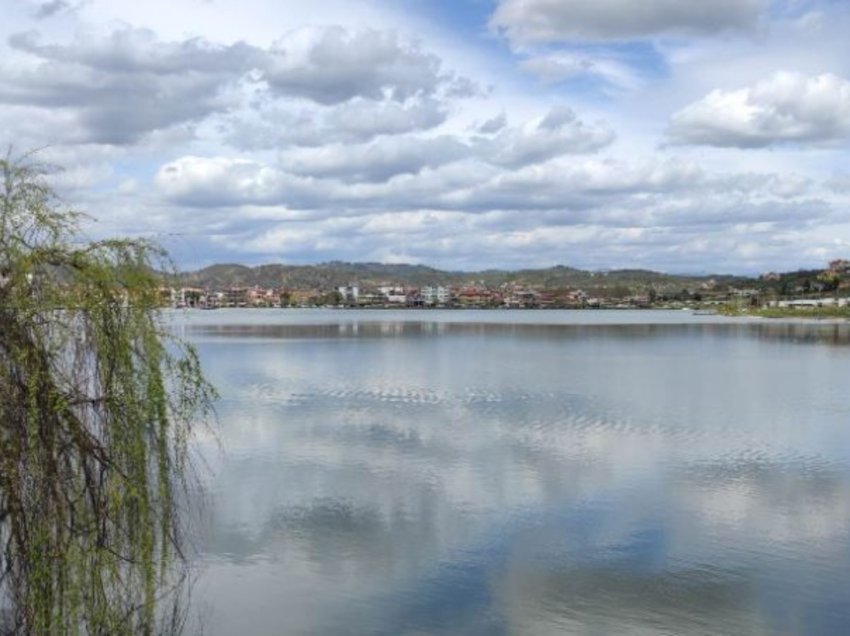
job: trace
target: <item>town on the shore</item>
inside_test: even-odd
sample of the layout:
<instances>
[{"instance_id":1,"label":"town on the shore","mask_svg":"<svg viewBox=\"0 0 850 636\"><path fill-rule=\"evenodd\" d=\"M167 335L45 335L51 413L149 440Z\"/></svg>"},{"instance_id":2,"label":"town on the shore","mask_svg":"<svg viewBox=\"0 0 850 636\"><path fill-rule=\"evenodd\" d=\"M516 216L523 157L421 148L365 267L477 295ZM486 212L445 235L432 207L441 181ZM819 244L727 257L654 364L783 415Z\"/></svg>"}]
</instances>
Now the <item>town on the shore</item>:
<instances>
[{"instance_id":1,"label":"town on the shore","mask_svg":"<svg viewBox=\"0 0 850 636\"><path fill-rule=\"evenodd\" d=\"M221 308L304 308L317 307L358 308L561 309L623 309L705 307L722 306L791 308L818 307L847 307L850 303L850 260L839 259L831 262L825 270L803 278L790 274L767 273L753 279L744 279L749 285L731 284L708 278L691 287L674 290L647 285L640 289L628 289L618 285L608 288L596 286L588 290L570 287L551 287L541 284L504 283L495 285L479 281L455 285L435 285L413 286L391 281L364 284L355 282L330 288L311 287L299 288L286 286L269 288L258 285L214 287L170 286L162 287L163 303L176 308L216 309Z\"/></svg>"}]
</instances>

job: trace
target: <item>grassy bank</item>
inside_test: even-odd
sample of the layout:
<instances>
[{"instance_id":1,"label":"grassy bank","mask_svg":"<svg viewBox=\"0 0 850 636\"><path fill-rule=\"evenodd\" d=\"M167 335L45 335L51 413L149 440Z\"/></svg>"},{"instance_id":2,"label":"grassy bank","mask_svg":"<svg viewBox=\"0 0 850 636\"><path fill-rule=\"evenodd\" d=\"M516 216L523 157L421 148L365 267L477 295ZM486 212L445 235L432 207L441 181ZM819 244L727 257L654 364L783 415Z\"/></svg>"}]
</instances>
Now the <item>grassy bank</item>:
<instances>
[{"instance_id":1,"label":"grassy bank","mask_svg":"<svg viewBox=\"0 0 850 636\"><path fill-rule=\"evenodd\" d=\"M788 307L784 308L774 307L747 307L743 308L730 305L721 308L718 313L729 316L752 316L770 318L835 319L850 319L850 307Z\"/></svg>"}]
</instances>

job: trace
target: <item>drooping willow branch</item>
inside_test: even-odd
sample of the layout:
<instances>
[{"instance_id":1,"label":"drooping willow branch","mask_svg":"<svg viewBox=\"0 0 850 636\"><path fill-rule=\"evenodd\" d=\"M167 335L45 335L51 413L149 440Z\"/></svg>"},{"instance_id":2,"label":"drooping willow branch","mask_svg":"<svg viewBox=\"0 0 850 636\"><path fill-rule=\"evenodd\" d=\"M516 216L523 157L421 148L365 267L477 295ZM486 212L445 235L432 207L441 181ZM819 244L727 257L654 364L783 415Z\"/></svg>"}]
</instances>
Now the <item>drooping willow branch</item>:
<instances>
[{"instance_id":1,"label":"drooping willow branch","mask_svg":"<svg viewBox=\"0 0 850 636\"><path fill-rule=\"evenodd\" d=\"M0 161L3 182L0 188L0 632L31 634L148 634L180 627L175 608L169 614L160 602L165 592L179 584L183 557L177 496L187 485L187 444L195 424L207 418L214 391L204 379L194 349L171 337L158 321L159 280L155 272L165 256L154 246L144 242L116 240L79 245L76 215L60 208L38 168L7 158Z\"/></svg>"}]
</instances>

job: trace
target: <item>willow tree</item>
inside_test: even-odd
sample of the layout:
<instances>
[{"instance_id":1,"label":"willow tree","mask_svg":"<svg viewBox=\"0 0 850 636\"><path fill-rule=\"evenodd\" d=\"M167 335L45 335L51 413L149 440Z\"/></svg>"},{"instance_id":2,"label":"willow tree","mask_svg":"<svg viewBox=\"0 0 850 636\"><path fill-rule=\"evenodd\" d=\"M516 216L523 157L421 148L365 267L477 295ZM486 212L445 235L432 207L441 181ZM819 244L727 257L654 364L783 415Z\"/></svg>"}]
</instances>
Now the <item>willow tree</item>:
<instances>
[{"instance_id":1,"label":"willow tree","mask_svg":"<svg viewBox=\"0 0 850 636\"><path fill-rule=\"evenodd\" d=\"M0 161L0 413L0 630L17 634L148 634L179 629L180 621L174 592L186 570L181 537L181 493L188 485L187 443L194 427L208 416L213 390L203 378L194 349L171 337L159 318L160 284L156 272L165 255L152 244L132 240L82 241L78 215L60 204L37 165L7 158Z\"/></svg>"}]
</instances>

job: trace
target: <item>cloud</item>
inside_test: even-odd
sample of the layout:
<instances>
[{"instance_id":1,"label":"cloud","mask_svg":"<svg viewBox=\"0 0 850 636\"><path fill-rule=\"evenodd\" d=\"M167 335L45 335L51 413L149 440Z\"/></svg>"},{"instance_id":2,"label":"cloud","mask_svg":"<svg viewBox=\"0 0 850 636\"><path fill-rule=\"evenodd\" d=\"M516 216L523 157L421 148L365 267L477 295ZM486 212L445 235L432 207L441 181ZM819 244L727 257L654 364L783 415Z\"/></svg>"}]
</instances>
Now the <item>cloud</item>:
<instances>
[{"instance_id":1,"label":"cloud","mask_svg":"<svg viewBox=\"0 0 850 636\"><path fill-rule=\"evenodd\" d=\"M535 76L545 84L557 84L571 79L588 77L600 79L610 85L625 89L634 88L638 85L637 73L626 64L610 56L573 53L562 51L533 56L520 61L520 69Z\"/></svg>"},{"instance_id":2,"label":"cloud","mask_svg":"<svg viewBox=\"0 0 850 636\"><path fill-rule=\"evenodd\" d=\"M459 23L429 25L410 10L367 0L348 11L343 0L317 0L302 12L251 1L239 8L206 4L193 8L192 21L177 18L190 10L156 0L156 12L128 2L28 0L5 16L0 71L0 137L22 149L49 145L47 160L70 168L53 180L65 200L103 220L94 233L180 234L175 257L198 261L290 259L415 260L452 267L521 266L562 261L587 266L639 265L675 269L781 267L793 249L796 267L816 264L846 249L848 232L846 175L832 173L847 159L846 92L845 15L820 5L821 24L759 0L696 2L601 0L495 0L491 25L511 41L506 57ZM808 73L786 83L773 81L776 68ZM715 89L720 98L707 107L708 98L669 116ZM735 150L708 151L690 144L725 145ZM303 26L342 17L344 26ZM757 28L761 38L726 37ZM41 21L35 14L42 4L55 15ZM802 145L817 147L817 153L797 153Z\"/></svg>"},{"instance_id":3,"label":"cloud","mask_svg":"<svg viewBox=\"0 0 850 636\"><path fill-rule=\"evenodd\" d=\"M824 216L829 210L821 202L809 198L811 183L800 177L769 174L717 174L707 172L694 162L679 160L632 162L606 158L564 157L559 160L506 170L470 156L458 159L454 153L463 152L451 138L437 138L409 156L403 154L411 145L395 139L382 148L381 144L349 149L364 157L379 157L358 168L353 156L311 149L303 150L277 164L232 158L186 156L162 166L154 179L160 192L172 202L200 208L217 208L248 205L311 209L322 215L345 210L350 214L399 213L415 209L445 210L473 216L498 212L507 214L500 221L507 224L591 223L621 227L711 225L769 222L777 224L798 223ZM442 154L449 158L434 161L428 158ZM393 172L389 178L382 171Z\"/></svg>"},{"instance_id":4,"label":"cloud","mask_svg":"<svg viewBox=\"0 0 850 636\"><path fill-rule=\"evenodd\" d=\"M272 257L309 261L331 258L421 261L446 267L509 266L563 262L563 249L570 248L570 264L588 267L640 266L705 272L721 261L757 271L777 268L791 247L808 235L806 256L816 249L838 250L829 239L814 237L815 228L848 222L822 195L816 184L800 176L768 173L717 173L682 158L625 161L603 157L570 155L518 168L495 166L474 155L417 169L427 151L413 157L397 156L354 169L355 162L322 149L304 149L276 163L221 157L186 156L162 166L156 175L156 193L185 212L173 217L208 234L210 218L217 219L218 248L254 262ZM380 143L347 149L364 157L391 156L411 145L402 138L384 138ZM411 161L411 169L384 179L381 170ZM557 114L546 125L560 123Z\"/></svg>"},{"instance_id":5,"label":"cloud","mask_svg":"<svg viewBox=\"0 0 850 636\"><path fill-rule=\"evenodd\" d=\"M504 129L508 124L506 114L503 112L498 115L485 121L476 127L475 130L480 134L488 135L496 133Z\"/></svg>"},{"instance_id":6,"label":"cloud","mask_svg":"<svg viewBox=\"0 0 850 636\"><path fill-rule=\"evenodd\" d=\"M65 0L48 0L48 1L41 3L36 10L35 14L38 19L48 18L61 13L74 10L75 6Z\"/></svg>"},{"instance_id":7,"label":"cloud","mask_svg":"<svg viewBox=\"0 0 850 636\"><path fill-rule=\"evenodd\" d=\"M198 207L220 207L257 204L264 205L280 203L284 200L301 203L313 200L317 192L310 180L300 179L294 176L252 160L223 157L208 158L193 156L185 156L162 167L155 176L155 185L169 199L180 204Z\"/></svg>"},{"instance_id":8,"label":"cloud","mask_svg":"<svg viewBox=\"0 0 850 636\"><path fill-rule=\"evenodd\" d=\"M673 115L667 136L674 143L743 148L761 148L779 144L826 144L841 141L850 136L850 82L833 74L811 76L790 72L778 72L752 86L732 91L716 90Z\"/></svg>"},{"instance_id":9,"label":"cloud","mask_svg":"<svg viewBox=\"0 0 850 636\"><path fill-rule=\"evenodd\" d=\"M844 195L850 194L850 173L844 172L835 172L830 178L826 180L825 185L829 190L837 194Z\"/></svg>"},{"instance_id":10,"label":"cloud","mask_svg":"<svg viewBox=\"0 0 850 636\"><path fill-rule=\"evenodd\" d=\"M37 32L18 33L11 36L8 43L15 49L29 53L43 60L68 64L75 63L94 70L115 73L150 73L158 75L170 75L188 72L208 73L229 72L240 72L262 63L262 54L260 50L243 42L227 46L215 44L199 38L194 38L176 42L161 41L152 30L124 27L102 36L94 33L80 33L72 43L63 45L43 45Z\"/></svg>"},{"instance_id":11,"label":"cloud","mask_svg":"<svg viewBox=\"0 0 850 636\"><path fill-rule=\"evenodd\" d=\"M573 157L493 174L486 180L479 179L445 194L443 204L457 208L481 213L501 211L522 219L521 212L526 211L538 224L545 219L568 220L573 223L595 223L619 225L649 225L658 221L657 214L672 203L702 197L704 204L714 188L710 179L698 165L685 161L658 161L630 162L608 158Z\"/></svg>"},{"instance_id":12,"label":"cloud","mask_svg":"<svg viewBox=\"0 0 850 636\"><path fill-rule=\"evenodd\" d=\"M244 113L237 114L228 120L225 127L227 141L236 148L257 150L283 147L292 145L314 147L340 143L348 144L369 142L377 136L402 134L429 130L444 123L448 115L444 102L430 97L408 100L405 104L389 100L378 102L356 98L335 106L306 108L301 105L288 105L275 100L271 100Z\"/></svg>"},{"instance_id":13,"label":"cloud","mask_svg":"<svg viewBox=\"0 0 850 636\"><path fill-rule=\"evenodd\" d=\"M269 53L269 63L263 73L263 78L275 93L288 96L302 96L322 104L337 104L359 96L377 101L388 99L400 102L422 95L433 95L445 89L453 93L472 90L467 84L442 71L441 61L436 55L424 52L417 44L403 40L393 32L370 30L351 31L340 27L325 27L293 31L274 44Z\"/></svg>"},{"instance_id":14,"label":"cloud","mask_svg":"<svg viewBox=\"0 0 850 636\"><path fill-rule=\"evenodd\" d=\"M284 165L288 171L301 175L339 178L345 181L385 181L398 175L415 174L427 168L434 168L462 160L468 160L500 168L518 168L547 161L561 156L591 154L609 145L614 139L614 133L604 123L588 124L580 120L572 109L563 106L552 108L547 114L533 119L519 126L508 126L505 118L497 118L484 123L475 132L490 131L467 139L459 135L441 135L434 137L412 136L386 137L365 145L336 146L327 144L319 148L292 152L284 155Z\"/></svg>"},{"instance_id":15,"label":"cloud","mask_svg":"<svg viewBox=\"0 0 850 636\"><path fill-rule=\"evenodd\" d=\"M327 141L365 141L382 134L396 134L435 127L446 119L445 102L475 93L474 83L443 71L440 59L392 32L369 30L348 30L341 27L308 28L291 31L267 49L241 42L223 46L197 37L179 41L161 41L152 30L123 27L103 35L84 31L68 44L43 44L35 31L10 36L9 45L25 58L22 63L0 68L0 104L30 107L48 129L57 118L62 121L62 142L133 145L152 132L175 126L193 126L214 115L225 116L244 107L251 116L233 119L227 125L246 147L272 147L273 142L318 145ZM270 134L268 121L277 118L288 134Z\"/></svg>"},{"instance_id":16,"label":"cloud","mask_svg":"<svg viewBox=\"0 0 850 636\"><path fill-rule=\"evenodd\" d=\"M30 106L45 122L58 118L74 122L65 128L60 138L63 142L123 145L137 143L148 133L178 125L193 124L216 112L226 110L228 105L222 90L236 79L252 55L252 49L243 44L219 47L197 39L180 42L160 42L150 30L122 29L102 38L92 35L80 35L73 43L65 45L41 45L35 33L20 34L10 37L10 45L19 52L28 53L35 61L0 75L0 103Z\"/></svg>"},{"instance_id":17,"label":"cloud","mask_svg":"<svg viewBox=\"0 0 850 636\"><path fill-rule=\"evenodd\" d=\"M471 156L471 149L455 137L446 134L431 138L386 137L368 144L352 146L342 146L326 145L320 148L303 149L285 155L283 167L293 174L324 178L329 177L353 181L381 182L401 174L416 174L427 167L436 167Z\"/></svg>"},{"instance_id":18,"label":"cloud","mask_svg":"<svg viewBox=\"0 0 850 636\"><path fill-rule=\"evenodd\" d=\"M638 2L631 0L500 0L489 24L505 35L514 43L520 45L553 42L600 40L630 40L666 34L684 34L709 35L728 30L748 30L754 28L766 3L762 0L642 0Z\"/></svg>"},{"instance_id":19,"label":"cloud","mask_svg":"<svg viewBox=\"0 0 850 636\"><path fill-rule=\"evenodd\" d=\"M311 117L306 113L299 125L285 126L281 120L273 121L269 128L279 128L277 133L271 132L265 140L237 130L232 133L233 143L249 147L278 147L281 151L280 167L288 173L324 179L333 178L347 183L364 182L383 182L400 175L413 174L463 160L499 168L517 168L547 161L560 156L591 154L609 145L614 139L614 133L603 123L586 124L568 107L554 107L544 115L517 126L509 126L503 114L472 130L472 135L444 134L429 136L414 134L382 135L365 143L345 143L353 138L374 136L382 124L368 116L369 109L364 111L364 128L357 130L357 118L344 119L337 110L348 110L344 104L329 111L339 120L324 126L319 117ZM286 142L295 142L303 148L285 148ZM392 113L393 103L381 105ZM328 136L323 140L317 136L323 132ZM382 125L393 125L391 118ZM340 139L342 143L333 143L333 138Z\"/></svg>"},{"instance_id":20,"label":"cloud","mask_svg":"<svg viewBox=\"0 0 850 636\"><path fill-rule=\"evenodd\" d=\"M536 163L567 154L583 154L595 152L611 144L615 138L614 132L603 123L588 124L579 119L571 109L562 106L553 108L544 117L532 120L521 126L502 128L493 138L481 138L475 144L478 153L484 160L495 165L510 167L516 167Z\"/></svg>"},{"instance_id":21,"label":"cloud","mask_svg":"<svg viewBox=\"0 0 850 636\"><path fill-rule=\"evenodd\" d=\"M659 267L676 271L716 271L745 263L755 271L767 270L787 261L787 251L800 243L801 227L769 222L738 222L728 214L706 215L693 224L671 221L701 207L698 202L669 211L668 217L656 216L653 223L628 223L614 210L596 215L566 210L544 215L529 212L468 214L449 211L419 210L392 212L377 211L356 216L255 224L243 236L227 231L221 238L232 251L253 262L263 262L272 256L290 261L313 262L317 259L380 260L399 257L406 262L421 262L449 268L513 267L568 262L580 267L600 268L619 267ZM818 213L817 207L785 206L775 209L742 210L747 215L799 217ZM822 247L825 243L811 239L806 250Z\"/></svg>"}]
</instances>

